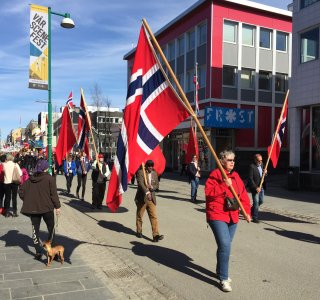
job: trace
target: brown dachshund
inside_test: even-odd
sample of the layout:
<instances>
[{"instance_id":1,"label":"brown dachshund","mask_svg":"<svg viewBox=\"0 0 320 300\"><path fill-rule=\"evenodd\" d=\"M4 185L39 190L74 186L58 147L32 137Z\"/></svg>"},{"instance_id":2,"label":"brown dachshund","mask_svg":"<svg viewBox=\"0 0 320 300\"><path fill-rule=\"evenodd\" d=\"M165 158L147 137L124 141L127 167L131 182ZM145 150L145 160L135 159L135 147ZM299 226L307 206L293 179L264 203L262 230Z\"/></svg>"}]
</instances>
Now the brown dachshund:
<instances>
[{"instance_id":1,"label":"brown dachshund","mask_svg":"<svg viewBox=\"0 0 320 300\"><path fill-rule=\"evenodd\" d=\"M43 243L43 247L46 249L47 253L47 259L48 259L47 263L47 267L50 267L53 259L54 259L56 255L57 255L61 264L63 264L64 260L64 248L62 245L58 245L54 247L51 246L51 241L46 241Z\"/></svg>"}]
</instances>

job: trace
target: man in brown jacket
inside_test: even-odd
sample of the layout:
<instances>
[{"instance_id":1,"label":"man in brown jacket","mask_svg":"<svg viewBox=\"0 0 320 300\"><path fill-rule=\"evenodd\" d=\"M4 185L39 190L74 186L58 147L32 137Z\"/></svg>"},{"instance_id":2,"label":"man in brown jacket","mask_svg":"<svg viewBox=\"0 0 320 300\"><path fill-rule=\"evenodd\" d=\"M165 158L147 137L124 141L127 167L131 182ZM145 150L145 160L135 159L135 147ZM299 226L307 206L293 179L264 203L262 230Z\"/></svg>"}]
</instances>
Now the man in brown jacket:
<instances>
[{"instance_id":1,"label":"man in brown jacket","mask_svg":"<svg viewBox=\"0 0 320 300\"><path fill-rule=\"evenodd\" d=\"M40 241L39 234L40 225L42 218L46 224L48 231L48 240L52 241L54 233L55 220L54 217L54 210L58 216L59 215L61 206L57 192L56 183L53 177L47 173L49 166L48 162L44 159L40 159L35 166L35 173L19 188L19 195L23 202L21 213L30 217L32 225L32 238L36 251L35 259L41 259L43 254L43 249Z\"/></svg>"},{"instance_id":2,"label":"man in brown jacket","mask_svg":"<svg viewBox=\"0 0 320 300\"><path fill-rule=\"evenodd\" d=\"M142 238L142 221L145 210L147 211L151 224L153 236L153 242L157 242L165 237L159 234L157 217L156 210L156 196L155 192L159 187L158 173L154 169L154 163L152 160L148 160L145 165L146 167L146 178L141 168L136 174L138 187L137 192L135 198L135 202L137 206L136 221L137 232L136 235L138 238Z\"/></svg>"}]
</instances>

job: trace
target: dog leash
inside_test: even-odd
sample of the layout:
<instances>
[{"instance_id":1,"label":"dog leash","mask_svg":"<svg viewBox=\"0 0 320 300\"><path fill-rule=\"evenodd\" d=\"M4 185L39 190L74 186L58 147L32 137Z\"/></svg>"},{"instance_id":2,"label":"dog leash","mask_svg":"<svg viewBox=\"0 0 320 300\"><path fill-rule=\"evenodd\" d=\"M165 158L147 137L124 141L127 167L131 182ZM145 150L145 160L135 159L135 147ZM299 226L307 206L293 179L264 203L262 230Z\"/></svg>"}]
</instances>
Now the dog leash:
<instances>
[{"instance_id":1,"label":"dog leash","mask_svg":"<svg viewBox=\"0 0 320 300\"><path fill-rule=\"evenodd\" d=\"M59 215L55 214L54 215L54 224L55 224L52 232L50 241L52 242L55 231L55 230L58 226Z\"/></svg>"}]
</instances>

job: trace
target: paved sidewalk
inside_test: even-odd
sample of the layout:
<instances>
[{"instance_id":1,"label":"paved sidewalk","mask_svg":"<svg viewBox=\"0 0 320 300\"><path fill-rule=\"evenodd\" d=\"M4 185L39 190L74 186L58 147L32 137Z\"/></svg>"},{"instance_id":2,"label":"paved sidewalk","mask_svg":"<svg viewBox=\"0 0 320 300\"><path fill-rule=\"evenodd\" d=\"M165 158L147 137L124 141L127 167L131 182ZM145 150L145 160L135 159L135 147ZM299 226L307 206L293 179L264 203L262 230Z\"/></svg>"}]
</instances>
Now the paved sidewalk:
<instances>
[{"instance_id":1,"label":"paved sidewalk","mask_svg":"<svg viewBox=\"0 0 320 300\"><path fill-rule=\"evenodd\" d=\"M8 218L0 217L0 299L34 299L39 300L68 299L90 299L94 300L107 299L182 299L182 297L172 290L164 283L120 252L117 247L111 246L105 234L105 229L97 224L96 220L91 220L90 216L91 188L91 181L88 179L85 203L63 194L65 186L65 180L63 176L57 176L57 182L59 189L63 217L58 219L58 226L56 230L57 241L66 247L66 262L62 265L54 260L52 267L46 268L45 259L38 261L33 258L34 252L31 237L31 225L29 219L21 214L18 218ZM269 178L269 187L266 193L264 206L262 208L263 213L274 212L279 215L306 220L311 223L320 223L320 200L319 193L302 191L288 191L285 187L285 179L281 177ZM174 187L177 197L188 198L190 192L185 177L181 177L175 173L168 173L161 182L161 189L170 191ZM204 179L199 188L199 198L204 199ZM83 212L87 212L85 224L83 222ZM71 191L75 190L76 183L75 179ZM42 238L46 240L46 234L42 232ZM19 209L22 201L18 200ZM133 188L129 193L135 193ZM46 227L43 222L42 230ZM105 207L101 213L105 212Z\"/></svg>"}]
</instances>

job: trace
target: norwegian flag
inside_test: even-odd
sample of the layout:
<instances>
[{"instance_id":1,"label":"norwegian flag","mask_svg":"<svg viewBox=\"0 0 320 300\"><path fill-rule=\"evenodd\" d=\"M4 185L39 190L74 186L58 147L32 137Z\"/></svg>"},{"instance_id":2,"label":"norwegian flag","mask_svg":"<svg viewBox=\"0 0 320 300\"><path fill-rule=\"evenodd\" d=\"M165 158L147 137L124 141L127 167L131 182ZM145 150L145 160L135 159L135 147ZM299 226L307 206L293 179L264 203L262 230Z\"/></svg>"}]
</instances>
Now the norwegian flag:
<instances>
[{"instance_id":1,"label":"norwegian flag","mask_svg":"<svg viewBox=\"0 0 320 300\"><path fill-rule=\"evenodd\" d=\"M198 92L199 88L198 75L197 69L198 67L198 63L196 63L195 72L193 80L193 82L195 86L195 109L196 115L199 115L199 107Z\"/></svg>"},{"instance_id":2,"label":"norwegian flag","mask_svg":"<svg viewBox=\"0 0 320 300\"><path fill-rule=\"evenodd\" d=\"M68 107L69 111L73 111L74 106L73 103L72 96L72 92L70 92L68 99L66 103L66 104Z\"/></svg>"},{"instance_id":3,"label":"norwegian flag","mask_svg":"<svg viewBox=\"0 0 320 300\"><path fill-rule=\"evenodd\" d=\"M78 119L78 140L77 138L78 149L85 152L87 155L88 159L90 159L90 155L88 139L88 135L90 130L90 126L91 124L90 119L89 112L87 112L86 107L85 100L82 89L81 88L81 92L80 109Z\"/></svg>"},{"instance_id":4,"label":"norwegian flag","mask_svg":"<svg viewBox=\"0 0 320 300\"><path fill-rule=\"evenodd\" d=\"M282 117L278 124L276 133L274 134L276 135L274 143L268 147L268 155L269 155L272 162L273 167L276 168L282 144L283 136L284 136L287 118L288 105L287 98L284 104L284 105Z\"/></svg>"},{"instance_id":5,"label":"norwegian flag","mask_svg":"<svg viewBox=\"0 0 320 300\"><path fill-rule=\"evenodd\" d=\"M128 88L126 105L124 110L122 127L119 136L117 146L117 151L107 193L107 205L112 212L116 211L122 200L122 195L127 189L127 184L140 166L156 147L165 136L169 133L180 123L190 115L185 107L169 84L158 63L143 26L141 28L129 85Z\"/></svg>"}]
</instances>

